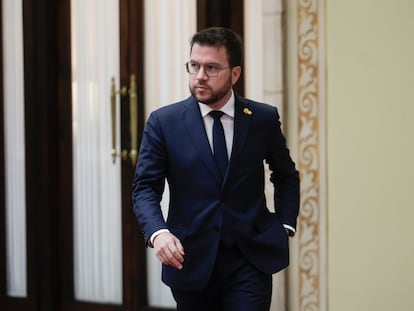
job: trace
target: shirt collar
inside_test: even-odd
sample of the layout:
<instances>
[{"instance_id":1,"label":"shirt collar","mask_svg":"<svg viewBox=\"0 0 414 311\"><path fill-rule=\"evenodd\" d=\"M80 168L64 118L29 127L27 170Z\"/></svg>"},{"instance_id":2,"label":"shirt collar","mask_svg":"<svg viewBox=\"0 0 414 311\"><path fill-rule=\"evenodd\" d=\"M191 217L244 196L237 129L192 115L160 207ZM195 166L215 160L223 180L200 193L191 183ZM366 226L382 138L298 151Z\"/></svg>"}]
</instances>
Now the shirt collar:
<instances>
[{"instance_id":1,"label":"shirt collar","mask_svg":"<svg viewBox=\"0 0 414 311\"><path fill-rule=\"evenodd\" d=\"M235 98L233 90L231 93L231 96L227 102L220 110L221 111L225 112L224 113L232 118L234 118L235 112ZM204 118L209 112L213 110L208 105L198 102L199 105L202 117Z\"/></svg>"}]
</instances>

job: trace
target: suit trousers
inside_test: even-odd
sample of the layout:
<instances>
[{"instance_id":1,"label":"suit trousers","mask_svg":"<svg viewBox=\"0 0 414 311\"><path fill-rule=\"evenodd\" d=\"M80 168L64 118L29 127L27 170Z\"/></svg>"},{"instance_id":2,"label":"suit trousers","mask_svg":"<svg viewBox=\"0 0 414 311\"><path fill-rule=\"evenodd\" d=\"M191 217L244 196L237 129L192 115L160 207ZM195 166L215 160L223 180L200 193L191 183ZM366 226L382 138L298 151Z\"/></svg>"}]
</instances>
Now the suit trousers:
<instances>
[{"instance_id":1,"label":"suit trousers","mask_svg":"<svg viewBox=\"0 0 414 311\"><path fill-rule=\"evenodd\" d=\"M177 303L177 311L268 311L270 307L272 288L272 276L264 273L256 269L253 265L249 263L236 246L228 247L220 245L213 273L206 288L200 291L187 291L171 289L174 297Z\"/></svg>"}]
</instances>

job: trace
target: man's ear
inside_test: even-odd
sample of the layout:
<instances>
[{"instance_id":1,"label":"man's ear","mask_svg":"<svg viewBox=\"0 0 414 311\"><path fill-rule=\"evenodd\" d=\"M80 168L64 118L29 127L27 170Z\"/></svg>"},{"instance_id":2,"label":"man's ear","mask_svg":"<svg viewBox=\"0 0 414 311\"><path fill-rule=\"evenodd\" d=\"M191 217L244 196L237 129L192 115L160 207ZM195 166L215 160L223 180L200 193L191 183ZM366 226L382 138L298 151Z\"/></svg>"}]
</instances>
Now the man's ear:
<instances>
[{"instance_id":1,"label":"man's ear","mask_svg":"<svg viewBox=\"0 0 414 311\"><path fill-rule=\"evenodd\" d=\"M235 85L240 77L241 73L241 66L237 66L232 68L232 85Z\"/></svg>"}]
</instances>

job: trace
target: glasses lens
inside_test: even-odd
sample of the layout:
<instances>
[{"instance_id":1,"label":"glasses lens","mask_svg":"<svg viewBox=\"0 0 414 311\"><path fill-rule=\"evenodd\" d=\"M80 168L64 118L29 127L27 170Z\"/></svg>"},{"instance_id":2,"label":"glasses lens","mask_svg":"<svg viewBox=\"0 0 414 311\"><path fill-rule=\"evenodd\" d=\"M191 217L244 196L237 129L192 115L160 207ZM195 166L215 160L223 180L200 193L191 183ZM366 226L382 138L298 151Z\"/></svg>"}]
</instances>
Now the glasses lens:
<instances>
[{"instance_id":1,"label":"glasses lens","mask_svg":"<svg viewBox=\"0 0 414 311\"><path fill-rule=\"evenodd\" d=\"M217 76L218 72L218 68L216 66L212 65L205 65L204 68L205 72L209 77L213 77Z\"/></svg>"},{"instance_id":2,"label":"glasses lens","mask_svg":"<svg viewBox=\"0 0 414 311\"><path fill-rule=\"evenodd\" d=\"M191 74L195 74L199 71L200 67L201 66L197 63L193 62L187 62L186 64L187 72Z\"/></svg>"},{"instance_id":3,"label":"glasses lens","mask_svg":"<svg viewBox=\"0 0 414 311\"><path fill-rule=\"evenodd\" d=\"M216 65L212 64L207 64L202 66L205 74L210 77L214 77L218 76L219 71L223 69L227 69L231 67L221 68ZM195 62L190 61L185 64L186 65L186 69L189 74L196 74L199 72L202 65L196 62Z\"/></svg>"}]
</instances>

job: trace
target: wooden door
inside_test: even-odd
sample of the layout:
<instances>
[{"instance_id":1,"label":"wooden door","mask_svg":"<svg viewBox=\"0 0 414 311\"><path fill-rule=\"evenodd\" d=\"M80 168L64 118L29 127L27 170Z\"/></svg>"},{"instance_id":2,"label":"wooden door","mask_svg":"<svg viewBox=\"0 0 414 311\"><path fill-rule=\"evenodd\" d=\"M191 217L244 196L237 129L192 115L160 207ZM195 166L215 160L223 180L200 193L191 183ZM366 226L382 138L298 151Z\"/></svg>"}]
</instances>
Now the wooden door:
<instances>
[{"instance_id":1,"label":"wooden door","mask_svg":"<svg viewBox=\"0 0 414 311\"><path fill-rule=\"evenodd\" d=\"M0 310L43 311L80 311L85 310L158 311L148 305L147 296L146 251L131 204L131 187L134 171L129 159L121 160L122 258L122 303L118 304L77 301L74 292L74 228L73 146L71 54L71 0L23 0L24 74L25 114L25 130L26 152L25 156L26 188L25 192L27 204L26 210L27 260L27 297L15 298L7 296L6 245L4 235L6 225L5 214L5 179L0 178L0 228L3 232L0 236ZM143 126L144 107L143 52L144 39L143 10L144 0L119 0L120 70L120 85L129 85L132 73L136 78L138 105L137 143L139 143ZM242 33L242 1L228 0L217 0L207 1L199 0L197 9L200 29L213 24L228 26ZM129 150L131 146L129 96L121 97L120 114L121 148ZM3 110L0 108L0 176L4 176L4 135ZM0 104L3 104L3 83L0 83ZM218 4L223 14L216 20ZM0 82L4 81L0 73ZM108 105L110 92L108 87Z\"/></svg>"},{"instance_id":2,"label":"wooden door","mask_svg":"<svg viewBox=\"0 0 414 311\"><path fill-rule=\"evenodd\" d=\"M76 301L74 294L74 259L73 170L71 49L70 0L23 0L24 82L25 105L26 175L26 196L27 200L26 215L27 257L27 296L15 298L7 296L6 246L4 234L0 235L0 310L40 310L44 311L69 310L144 310L147 306L146 296L145 249L131 205L131 188L134 169L129 159L121 160L122 258L122 302L117 304ZM128 85L132 74L136 76L137 93L139 105L137 115L141 116L137 126L139 143L142 128L143 104L143 56L142 52L143 36L143 0L119 0L120 70L119 74L122 85ZM123 96L120 112L121 148L130 149L131 142L129 98ZM2 202L0 210L0 225L4 233L6 226L4 202L5 202L4 181L2 177L0 196ZM1 134L4 133L3 113L1 115ZM108 76L108 106L110 99L109 81L112 77ZM3 160L0 169L4 176ZM5 159L3 150L0 159ZM0 90L3 95L3 82ZM1 138L0 143L4 147L4 142Z\"/></svg>"},{"instance_id":3,"label":"wooden door","mask_svg":"<svg viewBox=\"0 0 414 311\"><path fill-rule=\"evenodd\" d=\"M58 309L70 311L87 310L117 310L121 311L144 310L147 306L147 298L145 264L145 249L133 211L131 204L131 188L134 170L134 165L129 158L119 159L121 163L122 241L122 254L123 296L121 304L101 303L82 301L76 301L74 293L73 247L68 249L67 245L73 245L73 191L71 179L61 183L58 192L60 211L57 217L62 226L59 230L60 239L58 249L59 296ZM136 79L138 106L138 123L135 129L138 133L137 139L139 144L143 125L144 88L143 81L143 55L142 51L143 39L143 0L119 0L120 70L120 84L117 88L130 85L131 76L134 75ZM72 150L71 141L72 125L69 112L72 102L69 92L65 92L64 96L59 97L60 103L59 116L64 121L60 124L63 138L59 162L61 163L60 172L61 176L71 176L73 167L63 163L72 163ZM58 37L66 39L59 42L59 63L64 65L60 68L70 68L70 17L68 16L70 0L59 1L62 6L58 8L60 15L60 24ZM120 115L116 117L120 123L121 150L131 150L131 131L129 101L129 96L121 96ZM70 89L71 80L68 71L59 72L59 82L61 91ZM108 105L110 91L108 88ZM108 75L108 82L112 79Z\"/></svg>"}]
</instances>

